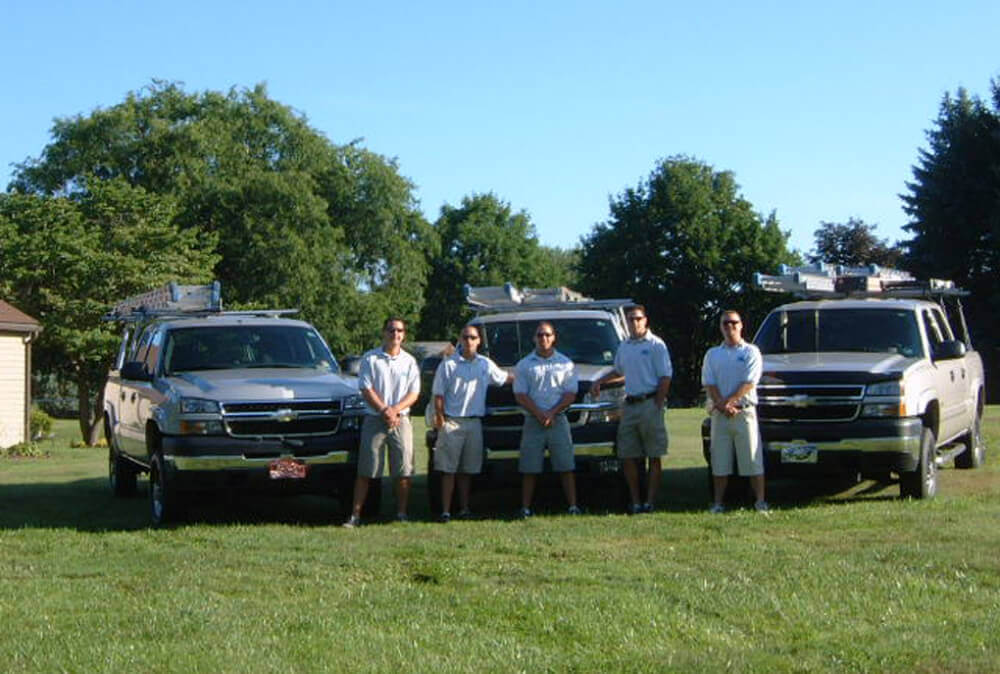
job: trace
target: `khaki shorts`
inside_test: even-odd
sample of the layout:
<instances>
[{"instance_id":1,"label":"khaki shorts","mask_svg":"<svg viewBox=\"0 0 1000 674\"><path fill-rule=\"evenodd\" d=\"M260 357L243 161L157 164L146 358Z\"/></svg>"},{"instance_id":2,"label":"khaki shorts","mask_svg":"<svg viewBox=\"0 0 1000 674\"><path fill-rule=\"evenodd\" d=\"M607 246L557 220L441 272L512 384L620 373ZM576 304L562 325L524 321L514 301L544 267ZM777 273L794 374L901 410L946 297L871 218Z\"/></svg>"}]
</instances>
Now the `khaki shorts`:
<instances>
[{"instance_id":1,"label":"khaki shorts","mask_svg":"<svg viewBox=\"0 0 1000 674\"><path fill-rule=\"evenodd\" d=\"M368 414L363 420L358 460L358 476L375 479L381 477L384 469L384 455L383 448L388 447L390 471L391 477L410 477L413 473L413 450L411 422L408 415L401 416L399 425L390 429L382 417Z\"/></svg>"},{"instance_id":2,"label":"khaki shorts","mask_svg":"<svg viewBox=\"0 0 1000 674\"><path fill-rule=\"evenodd\" d=\"M755 476L764 474L764 462L755 408L749 407L730 418L718 411L714 411L711 416L711 436L710 453L712 474L716 476L727 476L733 474L733 459L734 453L737 461L739 474L743 476Z\"/></svg>"},{"instance_id":3,"label":"khaki shorts","mask_svg":"<svg viewBox=\"0 0 1000 674\"><path fill-rule=\"evenodd\" d=\"M525 416L520 445L519 473L537 474L543 472L545 448L548 448L552 469L556 472L569 472L575 469L574 449L568 420L563 413L553 419L552 426L544 429L534 416Z\"/></svg>"},{"instance_id":4,"label":"khaki shorts","mask_svg":"<svg viewBox=\"0 0 1000 674\"><path fill-rule=\"evenodd\" d=\"M654 397L637 403L624 404L617 434L617 449L619 458L661 457L666 455L669 442L665 421L665 411L657 406Z\"/></svg>"},{"instance_id":5,"label":"khaki shorts","mask_svg":"<svg viewBox=\"0 0 1000 674\"><path fill-rule=\"evenodd\" d=\"M477 474L481 472L483 460L482 426L480 418L466 417L447 417L443 426L438 432L434 455L434 469L448 474L459 473Z\"/></svg>"}]
</instances>

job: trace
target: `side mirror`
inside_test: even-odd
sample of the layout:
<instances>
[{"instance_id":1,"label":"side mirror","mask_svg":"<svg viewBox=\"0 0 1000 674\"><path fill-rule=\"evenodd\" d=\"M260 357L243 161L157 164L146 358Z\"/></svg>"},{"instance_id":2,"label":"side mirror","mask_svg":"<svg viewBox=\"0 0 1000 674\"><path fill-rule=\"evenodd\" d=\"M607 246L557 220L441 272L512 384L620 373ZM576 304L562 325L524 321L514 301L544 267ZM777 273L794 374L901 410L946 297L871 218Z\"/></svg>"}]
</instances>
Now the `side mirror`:
<instances>
[{"instance_id":1,"label":"side mirror","mask_svg":"<svg viewBox=\"0 0 1000 674\"><path fill-rule=\"evenodd\" d=\"M946 360L960 358L966 354L966 347L963 341L957 340L948 340L941 343L934 349L933 360Z\"/></svg>"},{"instance_id":2,"label":"side mirror","mask_svg":"<svg viewBox=\"0 0 1000 674\"><path fill-rule=\"evenodd\" d=\"M140 381L152 381L153 377L147 370L145 364L139 361L129 361L124 364L120 372L122 379Z\"/></svg>"}]
</instances>

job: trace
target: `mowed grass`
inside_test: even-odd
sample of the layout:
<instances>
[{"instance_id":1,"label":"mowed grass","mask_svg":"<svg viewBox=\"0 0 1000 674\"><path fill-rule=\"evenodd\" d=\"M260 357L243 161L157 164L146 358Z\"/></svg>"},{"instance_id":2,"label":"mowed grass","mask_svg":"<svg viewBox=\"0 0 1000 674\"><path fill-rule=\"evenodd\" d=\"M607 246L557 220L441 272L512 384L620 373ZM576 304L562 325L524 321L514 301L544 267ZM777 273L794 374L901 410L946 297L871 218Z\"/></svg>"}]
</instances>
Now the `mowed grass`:
<instances>
[{"instance_id":1,"label":"mowed grass","mask_svg":"<svg viewBox=\"0 0 1000 674\"><path fill-rule=\"evenodd\" d=\"M1000 670L1000 461L1000 408L990 407L986 416L987 466L973 471L942 470L938 498L929 502L899 501L897 487L864 483L841 488L771 484L772 516L739 509L717 517L706 513L706 477L698 438L699 410L671 410L668 415L672 444L662 488L663 510L631 518L594 505L585 517L549 515L522 522L508 517L518 503L516 490L481 493L475 504L490 517L473 522L376 524L352 531L340 528L332 498L248 499L211 504L189 522L163 530L148 529L145 498L113 500L106 486L106 450L66 449L70 425L62 423L45 459L0 460L0 664L4 671L147 672L370 671L838 671L980 672ZM424 476L417 477L412 513L427 520ZM558 493L548 500L553 514L562 507ZM393 510L388 488L383 511Z\"/></svg>"}]
</instances>

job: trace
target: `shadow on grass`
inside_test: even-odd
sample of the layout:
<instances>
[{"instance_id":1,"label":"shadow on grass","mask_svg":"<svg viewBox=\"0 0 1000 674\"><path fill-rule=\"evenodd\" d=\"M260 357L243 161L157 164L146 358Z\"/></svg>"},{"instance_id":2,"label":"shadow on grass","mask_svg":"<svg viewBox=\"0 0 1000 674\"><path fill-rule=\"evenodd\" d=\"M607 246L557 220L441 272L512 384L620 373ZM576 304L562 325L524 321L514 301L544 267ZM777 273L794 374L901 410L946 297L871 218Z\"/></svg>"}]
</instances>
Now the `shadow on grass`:
<instances>
[{"instance_id":1,"label":"shadow on grass","mask_svg":"<svg viewBox=\"0 0 1000 674\"><path fill-rule=\"evenodd\" d=\"M67 528L83 531L131 531L150 527L147 480L139 479L138 493L132 498L113 498L104 477L53 483L5 484L0 490L0 529ZM291 524L305 526L328 526L342 524L348 505L331 496L267 496L243 492L197 495L178 524ZM895 500L898 496L898 484L827 480L768 480L768 500L781 509L810 506L831 499L847 503L864 500ZM657 512L703 512L710 500L708 471L703 467L664 469L657 505ZM580 506L590 515L620 514L625 511L627 492L621 475L610 475L598 480L579 475L577 482ZM474 484L471 507L479 519L516 519L520 504L520 481L515 474L498 485ZM533 507L540 515L565 513L566 505L557 476L548 473L540 478ZM427 475L413 476L409 512L414 521L435 521L429 505ZM395 509L392 479L383 479L381 512L378 517L364 516L367 524L393 521ZM752 504L752 498L746 485L735 479L728 500L732 506Z\"/></svg>"}]
</instances>

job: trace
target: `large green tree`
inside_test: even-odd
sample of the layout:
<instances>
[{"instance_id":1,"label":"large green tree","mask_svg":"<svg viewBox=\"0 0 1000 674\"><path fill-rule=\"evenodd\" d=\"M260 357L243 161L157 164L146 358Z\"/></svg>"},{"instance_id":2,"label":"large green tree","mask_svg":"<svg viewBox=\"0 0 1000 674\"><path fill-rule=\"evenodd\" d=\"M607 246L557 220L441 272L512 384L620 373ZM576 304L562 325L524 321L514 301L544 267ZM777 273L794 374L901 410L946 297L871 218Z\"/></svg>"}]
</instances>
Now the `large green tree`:
<instances>
[{"instance_id":1,"label":"large green tree","mask_svg":"<svg viewBox=\"0 0 1000 674\"><path fill-rule=\"evenodd\" d=\"M885 267L895 268L899 266L903 253L902 247L890 244L887 239L880 239L875 235L876 225L868 225L862 219L850 218L847 223L821 222L819 228L814 232L815 244L814 252L809 256L810 262L822 262L857 267L875 264Z\"/></svg>"},{"instance_id":2,"label":"large green tree","mask_svg":"<svg viewBox=\"0 0 1000 674\"><path fill-rule=\"evenodd\" d=\"M411 183L399 174L396 164L355 144L335 145L292 109L269 98L263 85L247 90L190 94L174 83L157 82L116 105L54 122L51 141L38 158L19 166L11 187L14 192L51 196L76 194L82 176L91 175L100 180L119 179L154 194L169 196L176 204L174 221L181 229L215 234L219 259L213 273L223 284L223 298L229 306L297 307L324 332L337 353L360 350L376 340L380 323L390 311L415 319L423 305L427 250L434 247L434 233L419 212Z\"/></svg>"},{"instance_id":3,"label":"large green tree","mask_svg":"<svg viewBox=\"0 0 1000 674\"><path fill-rule=\"evenodd\" d=\"M426 296L426 303L419 329L420 337L430 339L455 339L458 331L471 314L465 303L462 289L465 284L473 286L501 285L508 281L519 287L548 287L572 284L573 253L540 245L529 216L523 211L513 212L510 205L491 193L466 196L459 207L444 205L434 227L441 247L429 259L431 270Z\"/></svg>"},{"instance_id":4,"label":"large green tree","mask_svg":"<svg viewBox=\"0 0 1000 674\"><path fill-rule=\"evenodd\" d=\"M0 292L40 320L44 328L35 349L39 369L75 383L78 392L80 429L84 439L93 445L99 437L104 380L119 341L117 327L100 320L115 300L176 278L192 282L208 280L217 257L210 251L215 247L215 236L192 229L183 230L173 223L177 205L170 198L155 195L120 179L100 180L83 175L70 196L51 197L21 194L0 194Z\"/></svg>"},{"instance_id":5,"label":"large green tree","mask_svg":"<svg viewBox=\"0 0 1000 674\"><path fill-rule=\"evenodd\" d=\"M706 348L720 340L717 321L721 310L731 307L742 312L752 327L774 301L751 287L754 272L774 273L779 264L797 261L787 248L788 233L781 230L774 213L763 219L741 195L731 172L717 171L701 161L681 156L660 161L646 180L610 199L610 219L595 226L583 242L580 270L583 290L598 297L629 297L647 306L653 330L667 342L675 369L671 397L688 404L697 399L700 391L700 363Z\"/></svg>"},{"instance_id":6,"label":"large green tree","mask_svg":"<svg viewBox=\"0 0 1000 674\"><path fill-rule=\"evenodd\" d=\"M972 293L966 302L972 331L987 362L987 371L995 377L1000 368L997 333L1000 327L1000 289L996 280L1000 267L1000 79L991 83L991 101L984 101L960 88L954 96L945 93L937 117L927 135L928 147L920 149L917 163L913 168L913 180L907 183L908 193L901 195L909 221L904 227L914 238L903 242L907 249L905 266L919 276L951 279ZM987 386L988 390L996 391L997 386Z\"/></svg>"}]
</instances>

